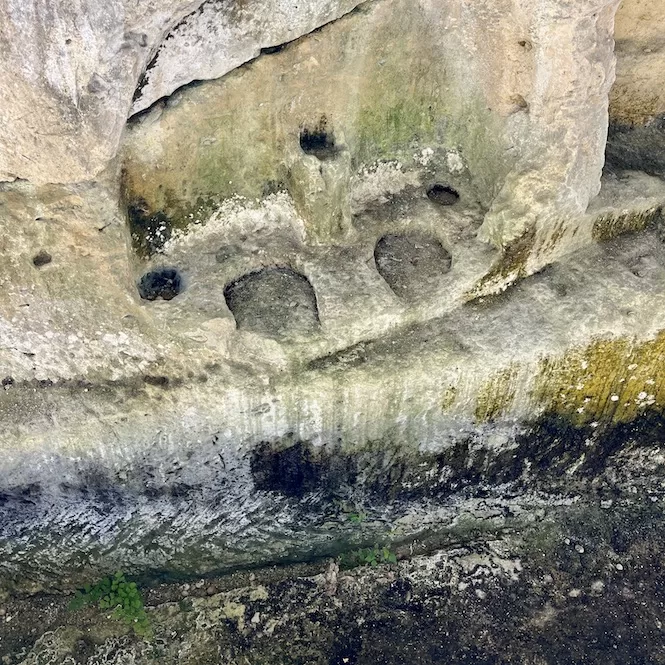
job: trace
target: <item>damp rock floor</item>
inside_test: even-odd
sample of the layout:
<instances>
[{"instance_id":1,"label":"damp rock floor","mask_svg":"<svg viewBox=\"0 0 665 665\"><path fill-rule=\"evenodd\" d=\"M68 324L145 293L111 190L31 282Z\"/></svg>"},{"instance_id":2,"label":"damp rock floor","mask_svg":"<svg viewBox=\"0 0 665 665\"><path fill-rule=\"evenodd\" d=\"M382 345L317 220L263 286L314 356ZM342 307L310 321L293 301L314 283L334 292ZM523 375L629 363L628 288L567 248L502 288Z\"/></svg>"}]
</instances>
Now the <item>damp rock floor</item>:
<instances>
[{"instance_id":1,"label":"damp rock floor","mask_svg":"<svg viewBox=\"0 0 665 665\"><path fill-rule=\"evenodd\" d=\"M146 664L323 665L486 664L587 664L620 665L665 663L665 580L662 501L645 495L614 503L608 500L568 507L535 522L518 533L470 529L463 543L425 538L393 547L398 562L347 568L348 558L239 572L231 576L163 582L139 580L153 634L147 641L94 606L75 611L66 609L72 594L5 595L0 603L0 661L3 665Z\"/></svg>"}]
</instances>

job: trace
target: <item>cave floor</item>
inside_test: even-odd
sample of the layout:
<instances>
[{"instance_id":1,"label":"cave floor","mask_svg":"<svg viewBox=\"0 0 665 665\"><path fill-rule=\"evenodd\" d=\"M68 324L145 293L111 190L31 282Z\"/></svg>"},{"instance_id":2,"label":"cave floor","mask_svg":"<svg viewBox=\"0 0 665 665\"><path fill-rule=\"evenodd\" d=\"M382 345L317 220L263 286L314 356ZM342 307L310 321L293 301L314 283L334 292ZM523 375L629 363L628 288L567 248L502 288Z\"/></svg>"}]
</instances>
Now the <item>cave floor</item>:
<instances>
[{"instance_id":1,"label":"cave floor","mask_svg":"<svg viewBox=\"0 0 665 665\"><path fill-rule=\"evenodd\" d=\"M470 531L464 541L444 541L432 535L394 547L398 562L345 568L348 557L240 572L228 576L180 580L140 581L153 635L147 640L94 606L71 612L67 607L72 595L5 596L1 603L0 654L2 665L62 664L100 664L203 663L301 665L454 664L458 663L611 664L665 663L665 581L662 501L646 495L630 499L593 501L563 509L517 533Z\"/></svg>"}]
</instances>

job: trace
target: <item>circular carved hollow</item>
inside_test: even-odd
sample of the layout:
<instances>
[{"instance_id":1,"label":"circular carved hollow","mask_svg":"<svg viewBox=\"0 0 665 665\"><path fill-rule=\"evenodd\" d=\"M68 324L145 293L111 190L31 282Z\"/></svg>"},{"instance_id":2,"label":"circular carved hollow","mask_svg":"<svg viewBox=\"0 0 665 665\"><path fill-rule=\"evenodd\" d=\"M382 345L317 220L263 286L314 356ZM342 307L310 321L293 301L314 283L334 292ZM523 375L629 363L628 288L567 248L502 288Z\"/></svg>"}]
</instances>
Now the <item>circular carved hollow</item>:
<instances>
[{"instance_id":1,"label":"circular carved hollow","mask_svg":"<svg viewBox=\"0 0 665 665\"><path fill-rule=\"evenodd\" d=\"M276 339L283 339L307 335L320 328L315 292L307 278L287 267L267 267L246 274L228 284L225 288L224 293L227 304L234 316L239 329L249 330Z\"/></svg>"},{"instance_id":2,"label":"circular carved hollow","mask_svg":"<svg viewBox=\"0 0 665 665\"><path fill-rule=\"evenodd\" d=\"M397 235L385 235L377 242L374 252L375 263L378 271L398 297L410 299L416 298L437 285L441 277L450 270L452 263L451 255L436 238L420 233L410 233Z\"/></svg>"}]
</instances>

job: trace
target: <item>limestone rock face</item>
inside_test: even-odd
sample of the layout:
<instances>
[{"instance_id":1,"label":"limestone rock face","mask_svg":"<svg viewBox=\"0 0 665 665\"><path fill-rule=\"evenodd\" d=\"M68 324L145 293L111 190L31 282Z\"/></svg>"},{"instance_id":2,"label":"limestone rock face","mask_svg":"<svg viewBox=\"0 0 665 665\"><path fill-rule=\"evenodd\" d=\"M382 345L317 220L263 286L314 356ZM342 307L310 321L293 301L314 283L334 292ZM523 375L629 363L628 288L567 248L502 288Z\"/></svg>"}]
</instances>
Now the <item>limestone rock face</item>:
<instances>
[{"instance_id":1,"label":"limestone rock face","mask_svg":"<svg viewBox=\"0 0 665 665\"><path fill-rule=\"evenodd\" d=\"M306 155L300 159L290 168L288 177L289 187L298 211L305 221L307 238L314 242L329 242L343 239L351 229L351 217L349 196L350 184L350 159L347 153L345 158L335 160L331 163L321 162L312 155Z\"/></svg>"},{"instance_id":2,"label":"limestone rock face","mask_svg":"<svg viewBox=\"0 0 665 665\"><path fill-rule=\"evenodd\" d=\"M115 154L137 81L154 45L159 42L172 23L191 11L200 3L192 0L153 1L139 4L125 0L111 0L103 3L87 0L71 3L45 3L38 0L0 2L0 42L2 49L0 124L0 180L25 179L38 183L79 181L93 178Z\"/></svg>"},{"instance_id":3,"label":"limestone rock face","mask_svg":"<svg viewBox=\"0 0 665 665\"><path fill-rule=\"evenodd\" d=\"M488 206L523 146L519 141L529 120L524 112L511 113L510 86L494 87L501 60L493 44L482 46L475 23L445 14L438 5L407 0L377 0L273 54L266 55L220 79L180 91L130 124L124 140L123 165L128 202L144 201L153 213L165 213L180 227L192 221L203 222L219 202L234 196L259 198L276 189L288 189L309 227L321 226L320 237L343 237L349 225L346 197L353 191L354 174L379 162L398 162L420 179L444 179L469 190L469 196ZM521 29L505 25L517 50ZM457 54L476 50L480 53L462 62ZM455 155L461 164L450 168L448 156Z\"/></svg>"},{"instance_id":4,"label":"limestone rock face","mask_svg":"<svg viewBox=\"0 0 665 665\"><path fill-rule=\"evenodd\" d=\"M662 241L665 181L657 175L609 168L601 179L609 87L613 79L612 26L617 0L369 0L352 11L354 2L273 2L124 4L51 6L2 0L0 177L31 179L0 183L0 540L0 579L70 586L112 570L190 574L336 554L341 548L446 529L465 512L488 524L496 518L594 493L610 459L607 488L624 493L639 485L629 473L655 478L665 403L665 245ZM367 508L368 528L360 538L347 517ZM492 296L525 275L534 275L504 297ZM631 426L650 421L636 449Z\"/></svg>"},{"instance_id":5,"label":"limestone rock face","mask_svg":"<svg viewBox=\"0 0 665 665\"><path fill-rule=\"evenodd\" d=\"M457 109L430 109L430 126L438 124L451 144L464 144L475 152L468 160L488 204L498 193L479 236L499 247L505 247L536 225L550 227L562 216L582 213L599 188L607 123L607 95L614 77L612 30L618 0L543 0L464 3L459 0L421 0L403 11L407 30L410 15L422 14L439 37L426 57L432 72L420 67L424 79L386 82L406 105L413 101L414 85L422 91L425 79L439 99L450 97ZM114 0L103 7L85 1L47 10L35 0L20 5L6 0L0 7L0 38L5 50L0 86L6 96L0 112L0 180L25 179L38 183L92 180L115 156L126 118L192 81L219 78L263 52L268 52L354 10L359 0L311 0L295 4L285 0L231 4L217 0L178 0L134 6L126 0ZM363 57L348 44L358 63L358 82L347 71L345 85L356 88L363 80ZM461 118L470 117L468 136L460 138ZM458 126L441 127L452 117ZM399 38L387 31L386 40Z\"/></svg>"},{"instance_id":6,"label":"limestone rock face","mask_svg":"<svg viewBox=\"0 0 665 665\"><path fill-rule=\"evenodd\" d=\"M615 34L617 62L617 79L610 96L610 117L612 122L627 125L642 126L665 114L665 42L663 38L663 25L665 25L665 2L642 0L624 0L617 13Z\"/></svg>"},{"instance_id":7,"label":"limestone rock face","mask_svg":"<svg viewBox=\"0 0 665 665\"><path fill-rule=\"evenodd\" d=\"M625 0L618 11L616 27L617 81L610 94L610 132L607 150L607 160L612 165L625 168L634 168L661 175L665 173L665 133L663 120L665 116L665 43L662 37L662 27L665 21L665 3L639 0Z\"/></svg>"},{"instance_id":8,"label":"limestone rock face","mask_svg":"<svg viewBox=\"0 0 665 665\"><path fill-rule=\"evenodd\" d=\"M0 75L0 180L26 179L36 183L67 183L93 179L115 155L139 80L152 57L155 65L143 79L142 90L134 112L191 80L220 76L258 54L261 47L282 43L312 30L355 6L354 0L332 3L325 0L301 1L297 7L285 0L229 11L228 3L175 0L135 3L128 0L111 0L102 4L88 0L71 3L16 2L5 0L0 5L0 40L3 66ZM200 43L202 30L207 31L207 41Z\"/></svg>"},{"instance_id":9,"label":"limestone rock face","mask_svg":"<svg viewBox=\"0 0 665 665\"><path fill-rule=\"evenodd\" d=\"M533 65L528 93L525 97L529 114L529 126L523 138L526 147L517 165L510 173L484 221L479 237L499 247L507 246L537 226L551 227L567 215L584 213L591 199L599 193L607 130L607 98L614 79L613 26L618 0L573 0L569 2L531 2L529 33L533 50Z\"/></svg>"},{"instance_id":10,"label":"limestone rock face","mask_svg":"<svg viewBox=\"0 0 665 665\"><path fill-rule=\"evenodd\" d=\"M229 2L225 0L208 0L201 5L199 10L191 13L175 26L157 50L140 84L132 108L132 114L145 109L158 99L169 95L182 86L194 80L208 80L218 78L260 54L262 47L269 51L312 31L354 9L362 0L311 0L295 3L291 0L245 0L241 2Z\"/></svg>"}]
</instances>

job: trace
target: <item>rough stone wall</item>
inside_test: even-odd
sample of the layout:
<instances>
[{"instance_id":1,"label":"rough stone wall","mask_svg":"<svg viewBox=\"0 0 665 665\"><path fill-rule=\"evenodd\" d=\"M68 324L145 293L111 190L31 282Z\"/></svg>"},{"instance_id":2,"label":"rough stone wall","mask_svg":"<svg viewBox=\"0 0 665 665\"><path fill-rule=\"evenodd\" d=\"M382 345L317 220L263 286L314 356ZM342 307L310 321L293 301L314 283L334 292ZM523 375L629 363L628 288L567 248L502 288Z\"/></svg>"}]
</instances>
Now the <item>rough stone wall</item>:
<instances>
[{"instance_id":1,"label":"rough stone wall","mask_svg":"<svg viewBox=\"0 0 665 665\"><path fill-rule=\"evenodd\" d=\"M189 40L199 41L195 35L187 34L179 56L180 65L186 68L187 74L174 74L177 86L206 76L205 62L217 61L213 75L219 76L257 54L262 46L281 42L310 31L353 7L357 3L318 1L303 3L300 12L285 0L252 12L239 11L239 17L229 10L229 3L177 0L136 3L116 0L101 5L93 1L72 3L31 0L27 3L7 0L0 4L0 41L3 47L3 65L0 82L3 97L0 109L0 180L25 179L37 184L74 182L92 180L116 154L124 125L131 112L133 96L146 68L169 40L185 31L192 15L208 17L208 12L221 15L229 29L221 40L225 50L219 54L216 39L203 60L199 50L191 60L181 56ZM141 99L147 104L174 89L167 84L143 92ZM264 33L255 23L260 14Z\"/></svg>"},{"instance_id":2,"label":"rough stone wall","mask_svg":"<svg viewBox=\"0 0 665 665\"><path fill-rule=\"evenodd\" d=\"M641 0L624 0L617 13L615 38L617 59L617 79L610 96L610 118L613 123L642 126L665 114L665 45L662 29L665 19L665 3L660 0L655 1Z\"/></svg>"},{"instance_id":3,"label":"rough stone wall","mask_svg":"<svg viewBox=\"0 0 665 665\"><path fill-rule=\"evenodd\" d=\"M150 213L163 212L179 227L204 220L224 200L233 196L260 198L272 190L287 189L297 203L335 189L323 177L335 162L343 193L327 202L327 207L341 207L352 194L354 176L380 161L399 161L407 171L416 172L411 178L444 178L455 186L466 186L470 196L488 206L523 147L519 145L529 119L523 110L510 105L511 82L500 81L504 40L517 50L521 30L510 23L498 7L494 15L483 18L482 25L495 21L504 33L502 41L480 46L481 21L472 15L454 18L440 6L417 5L401 0L379 0L272 55L268 55L220 80L182 91L130 126L124 144L123 164L128 202L145 201ZM328 156L307 154L301 145L303 134L325 133L332 144ZM325 213L320 209L301 212L309 224L324 223ZM479 53L475 57L459 60L460 52ZM490 111L495 105L504 110L503 114Z\"/></svg>"},{"instance_id":4,"label":"rough stone wall","mask_svg":"<svg viewBox=\"0 0 665 665\"><path fill-rule=\"evenodd\" d=\"M612 88L610 99L610 132L607 150L608 164L623 168L641 169L651 173L662 175L665 171L665 133L662 128L665 115L665 53L661 30L665 16L665 4L661 2L643 2L639 0L624 0L618 13L616 31L618 64L616 84Z\"/></svg>"},{"instance_id":5,"label":"rough stone wall","mask_svg":"<svg viewBox=\"0 0 665 665\"><path fill-rule=\"evenodd\" d=\"M349 11L358 3L348 2L307 2L296 10L289 2L274 2L267 8L244 3L236 8L219 1L141 7L141 11L117 2L101 9L84 6L4 5L1 38L8 51L1 87L13 94L4 104L0 174L1 179L25 178L36 183L81 181L94 178L115 154L126 117L191 81L218 77L257 55L262 47L270 47L293 39ZM582 213L599 188L606 123L606 95L613 76L612 21L618 0L573 2L433 3L424 1L411 11L428 13L444 38L452 34L460 52L469 56L457 61L465 70L464 81L485 91L483 104L498 117L529 113L527 120L506 123L506 131L498 139L514 146L508 162L517 161L485 224L480 236L503 248L539 223L552 226L556 214Z\"/></svg>"},{"instance_id":6,"label":"rough stone wall","mask_svg":"<svg viewBox=\"0 0 665 665\"><path fill-rule=\"evenodd\" d=\"M482 520L496 514L520 514L586 494L611 453L631 442L632 422L661 423L665 276L661 218L665 186L657 175L609 169L592 204L584 211L599 185L613 61L611 33L615 2L375 0L280 49L261 51L352 8L348 4L308 3L300 19L285 11L284 33L264 15L240 11L233 26L219 3L140 9L71 7L57 12L3 3L2 44L9 56L2 73L16 94L1 106L2 178L26 178L0 186L0 246L4 259L0 298L0 422L3 428L0 461L0 569L5 579L69 585L113 569L191 573L333 553L347 542L347 512L358 504L373 510L368 539L396 532L405 539L455 521L464 509ZM148 71L134 110L170 95L135 118L122 141L126 202L120 198L120 160L113 160L143 70ZM200 36L215 30L238 39L242 49ZM21 60L17 46L22 29L24 44L42 46ZM221 78L170 92L188 81L223 74ZM641 454L617 460L618 474ZM258 54L259 58L226 74L223 70ZM657 465L658 453L650 450L644 469ZM532 279L494 296L528 275Z\"/></svg>"},{"instance_id":7,"label":"rough stone wall","mask_svg":"<svg viewBox=\"0 0 665 665\"><path fill-rule=\"evenodd\" d=\"M529 127L525 141L527 146L519 162L509 175L502 191L493 203L479 236L503 248L537 227L550 228L565 216L582 214L599 191L607 132L607 97L614 80L613 29L618 0L585 2L573 1L560 3L536 2L531 6L530 43L534 49L532 77L525 98L529 111Z\"/></svg>"}]
</instances>

